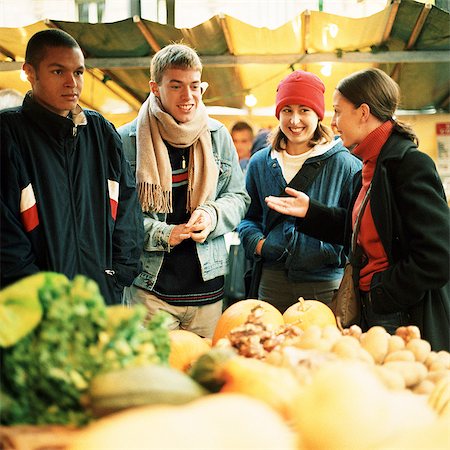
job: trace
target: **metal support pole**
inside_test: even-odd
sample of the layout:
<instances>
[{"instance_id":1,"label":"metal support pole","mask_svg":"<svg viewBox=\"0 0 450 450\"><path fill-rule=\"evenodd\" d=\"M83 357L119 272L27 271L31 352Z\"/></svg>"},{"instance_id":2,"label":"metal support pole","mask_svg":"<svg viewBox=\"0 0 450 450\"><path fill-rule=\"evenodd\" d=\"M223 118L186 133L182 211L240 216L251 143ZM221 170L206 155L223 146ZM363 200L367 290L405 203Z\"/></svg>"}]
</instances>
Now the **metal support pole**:
<instances>
[{"instance_id":1,"label":"metal support pole","mask_svg":"<svg viewBox=\"0 0 450 450\"><path fill-rule=\"evenodd\" d=\"M129 0L129 6L130 16L132 17L137 16L141 17L141 0Z\"/></svg>"}]
</instances>

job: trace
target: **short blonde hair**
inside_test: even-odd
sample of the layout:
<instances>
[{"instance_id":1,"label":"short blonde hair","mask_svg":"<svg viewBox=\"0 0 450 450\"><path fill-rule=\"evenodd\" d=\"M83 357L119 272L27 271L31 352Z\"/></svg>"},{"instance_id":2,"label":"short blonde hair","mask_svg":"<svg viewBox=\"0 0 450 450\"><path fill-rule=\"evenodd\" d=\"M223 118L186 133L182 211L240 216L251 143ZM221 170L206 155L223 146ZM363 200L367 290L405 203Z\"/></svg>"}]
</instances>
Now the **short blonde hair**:
<instances>
[{"instance_id":1,"label":"short blonde hair","mask_svg":"<svg viewBox=\"0 0 450 450\"><path fill-rule=\"evenodd\" d=\"M175 44L170 44L158 51L151 60L150 71L151 80L160 85L165 71L172 68L189 69L198 70L201 74L203 66L200 59L196 51L187 45L179 43L173 43Z\"/></svg>"}]
</instances>

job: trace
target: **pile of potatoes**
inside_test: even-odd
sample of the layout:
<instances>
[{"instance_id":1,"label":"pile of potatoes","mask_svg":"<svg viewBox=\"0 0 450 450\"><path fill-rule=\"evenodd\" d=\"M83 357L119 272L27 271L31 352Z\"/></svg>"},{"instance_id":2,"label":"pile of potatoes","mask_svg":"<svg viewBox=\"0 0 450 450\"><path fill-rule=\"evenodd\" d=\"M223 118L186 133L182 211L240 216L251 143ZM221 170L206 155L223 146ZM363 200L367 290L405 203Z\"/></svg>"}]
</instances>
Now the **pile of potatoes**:
<instances>
[{"instance_id":1,"label":"pile of potatoes","mask_svg":"<svg viewBox=\"0 0 450 450\"><path fill-rule=\"evenodd\" d=\"M307 329L294 340L290 340L289 345L267 356L267 361L276 364L296 366L302 370L297 372L306 375L305 365L308 370L331 358L342 360L363 362L370 366L388 389L400 391L406 389L414 393L428 396L430 405L441 414L450 414L450 353L442 350L437 352L432 350L429 342L421 338L419 329L415 326L401 327L397 329L395 334L391 335L382 326L375 326L363 333L357 325L343 330L333 326L327 326L323 328L313 325Z\"/></svg>"}]
</instances>

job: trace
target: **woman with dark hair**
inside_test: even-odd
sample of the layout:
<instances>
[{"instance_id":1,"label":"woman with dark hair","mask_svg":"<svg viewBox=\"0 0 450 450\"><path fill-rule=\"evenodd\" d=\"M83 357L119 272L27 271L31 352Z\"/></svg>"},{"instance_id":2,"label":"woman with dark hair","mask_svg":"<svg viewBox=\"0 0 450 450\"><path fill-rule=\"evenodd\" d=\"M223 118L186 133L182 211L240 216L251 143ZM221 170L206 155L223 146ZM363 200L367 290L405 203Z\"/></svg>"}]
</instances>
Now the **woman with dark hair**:
<instances>
[{"instance_id":1,"label":"woman with dark hair","mask_svg":"<svg viewBox=\"0 0 450 450\"><path fill-rule=\"evenodd\" d=\"M351 208L331 208L301 192L290 189L285 190L290 197L267 197L267 206L281 213L297 216L297 226L300 231L327 241L349 244L355 219L366 194L370 188L369 199L361 218L358 245L362 250L364 261L359 266L359 288L362 309L361 324L363 331L374 325L384 326L391 334L399 326L412 324L418 326L423 337L431 343L434 350L450 349L449 253L449 210L442 184L432 159L417 148L418 140L412 128L394 118L400 95L398 85L380 69L367 69L348 76L339 83L333 95L334 114L332 124L338 130L345 146L353 147L353 153L363 160L362 178L355 192Z\"/></svg>"},{"instance_id":2,"label":"woman with dark hair","mask_svg":"<svg viewBox=\"0 0 450 450\"><path fill-rule=\"evenodd\" d=\"M329 303L341 280L346 257L342 245L326 243L296 231L295 217L282 217L274 227L264 200L269 195L278 195L291 181L303 179L318 167L315 177L307 189L309 196L330 206L346 207L352 196L354 175L361 170L361 162L346 149L339 138L335 140L331 129L323 124L324 112L324 85L316 75L297 69L279 83L276 95L276 116L279 120L279 125L269 138L270 143L251 157L247 171L246 186L251 199L250 207L238 230L248 259L263 258L263 263L258 298L270 302L282 312L297 301L300 296Z\"/></svg>"}]
</instances>

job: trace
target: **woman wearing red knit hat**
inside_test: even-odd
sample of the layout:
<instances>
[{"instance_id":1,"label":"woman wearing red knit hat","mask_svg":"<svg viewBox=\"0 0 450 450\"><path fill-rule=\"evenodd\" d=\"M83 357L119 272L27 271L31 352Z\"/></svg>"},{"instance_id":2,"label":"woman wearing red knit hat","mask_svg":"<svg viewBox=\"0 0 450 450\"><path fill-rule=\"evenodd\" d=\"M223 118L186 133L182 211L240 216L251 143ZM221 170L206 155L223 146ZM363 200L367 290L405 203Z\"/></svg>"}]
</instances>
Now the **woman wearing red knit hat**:
<instances>
[{"instance_id":1,"label":"woman wearing red knit hat","mask_svg":"<svg viewBox=\"0 0 450 450\"><path fill-rule=\"evenodd\" d=\"M431 158L417 149L418 139L410 127L396 119L394 115L399 103L400 92L397 84L382 70L371 68L354 73L339 82L333 96L334 114L332 124L338 130L345 145L354 147L353 152L363 160L362 176L359 174L351 208L327 208L326 204L313 198L307 193L286 189L292 197L281 198L271 197L266 199L268 205L281 213L300 217L298 225L302 232L332 242L349 243L356 216L365 196L369 199L362 215L357 243L365 256L366 264L359 268L359 288L362 311L360 324L363 331L374 325L382 326L392 334L399 326L412 325L419 327L422 337L430 342L433 350L450 350L450 315L449 282L450 274L449 243L450 231L448 206L441 181Z\"/></svg>"},{"instance_id":2,"label":"woman wearing red knit hat","mask_svg":"<svg viewBox=\"0 0 450 450\"><path fill-rule=\"evenodd\" d=\"M298 232L295 217L280 216L274 219L264 200L268 195L280 195L289 183L296 184L299 179L313 178L306 191L310 197L328 205L345 208L352 197L354 175L361 170L361 162L346 149L339 138L335 139L330 128L321 123L324 117L324 83L312 73L298 70L293 72L278 84L275 115L279 120L279 125L270 136L270 145L254 154L250 160L247 171L246 186L251 199L250 207L238 230L248 259L262 259L262 273L258 290L249 294L269 302L283 312L301 297L318 300L329 303L341 280L346 257L342 245L327 243Z\"/></svg>"}]
</instances>

